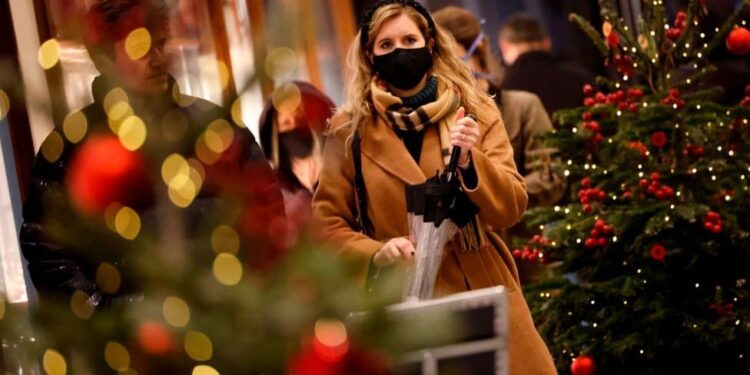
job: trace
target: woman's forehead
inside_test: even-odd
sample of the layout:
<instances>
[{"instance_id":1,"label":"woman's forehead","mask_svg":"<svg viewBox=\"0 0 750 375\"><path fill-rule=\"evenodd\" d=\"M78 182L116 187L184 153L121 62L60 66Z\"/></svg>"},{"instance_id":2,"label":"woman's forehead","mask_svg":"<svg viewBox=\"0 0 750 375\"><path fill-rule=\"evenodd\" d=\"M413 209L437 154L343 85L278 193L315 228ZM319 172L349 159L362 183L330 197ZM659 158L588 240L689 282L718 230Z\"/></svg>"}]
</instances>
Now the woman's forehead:
<instances>
[{"instance_id":1,"label":"woman's forehead","mask_svg":"<svg viewBox=\"0 0 750 375\"><path fill-rule=\"evenodd\" d=\"M376 42L385 39L396 39L408 35L414 35L421 36L421 33L416 23L405 13L401 13L401 14L384 22L376 37Z\"/></svg>"}]
</instances>

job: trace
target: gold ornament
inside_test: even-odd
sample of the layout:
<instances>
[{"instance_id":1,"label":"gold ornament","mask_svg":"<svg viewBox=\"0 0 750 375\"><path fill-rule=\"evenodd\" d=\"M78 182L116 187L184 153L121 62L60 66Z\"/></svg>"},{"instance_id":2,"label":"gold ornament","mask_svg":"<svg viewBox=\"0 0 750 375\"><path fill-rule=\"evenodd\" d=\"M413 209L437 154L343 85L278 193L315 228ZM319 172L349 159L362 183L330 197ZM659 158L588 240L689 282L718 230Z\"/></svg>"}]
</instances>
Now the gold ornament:
<instances>
[{"instance_id":1,"label":"gold ornament","mask_svg":"<svg viewBox=\"0 0 750 375\"><path fill-rule=\"evenodd\" d=\"M637 40L642 50L647 50L649 46L649 41L647 37L644 35L642 34L638 36Z\"/></svg>"},{"instance_id":2,"label":"gold ornament","mask_svg":"<svg viewBox=\"0 0 750 375\"><path fill-rule=\"evenodd\" d=\"M609 21L604 21L604 22L602 25L602 31L604 36L607 37L611 34L613 26L612 25Z\"/></svg>"}]
</instances>

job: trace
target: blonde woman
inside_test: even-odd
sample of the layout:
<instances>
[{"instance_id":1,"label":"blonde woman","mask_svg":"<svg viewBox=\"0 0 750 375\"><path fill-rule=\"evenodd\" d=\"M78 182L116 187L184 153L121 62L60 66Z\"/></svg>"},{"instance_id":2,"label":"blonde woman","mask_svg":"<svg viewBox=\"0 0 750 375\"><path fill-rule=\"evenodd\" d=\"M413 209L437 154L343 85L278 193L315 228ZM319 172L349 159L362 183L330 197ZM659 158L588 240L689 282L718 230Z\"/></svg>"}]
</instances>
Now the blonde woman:
<instances>
[{"instance_id":1,"label":"blonde woman","mask_svg":"<svg viewBox=\"0 0 750 375\"><path fill-rule=\"evenodd\" d=\"M470 239L463 229L444 249L444 257L435 286L435 294L443 295L498 285L507 286L510 304L510 367L513 374L552 374L556 371L548 350L535 329L527 306L520 289L517 272L507 247L490 229L509 227L518 221L527 204L524 180L516 170L511 146L498 110L491 98L477 89L470 69L454 55L454 40L436 25L427 10L415 1L403 0L378 1L365 15L363 25L350 50L348 100L331 120L319 184L313 199L313 216L320 226L322 234L346 254L363 259L373 269L413 261L415 247L408 238L405 185L422 183L444 168L452 147L460 147L459 174L462 190L481 211L469 226L479 231L479 236Z\"/></svg>"}]
</instances>

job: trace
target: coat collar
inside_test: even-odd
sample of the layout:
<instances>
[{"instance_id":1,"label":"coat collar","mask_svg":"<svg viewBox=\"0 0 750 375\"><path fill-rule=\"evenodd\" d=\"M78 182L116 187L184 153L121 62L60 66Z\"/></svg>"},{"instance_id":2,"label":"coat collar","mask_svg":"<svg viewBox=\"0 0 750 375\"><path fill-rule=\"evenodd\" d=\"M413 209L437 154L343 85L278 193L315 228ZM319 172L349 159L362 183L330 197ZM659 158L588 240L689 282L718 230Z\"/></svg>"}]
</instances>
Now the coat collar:
<instances>
[{"instance_id":1,"label":"coat collar","mask_svg":"<svg viewBox=\"0 0 750 375\"><path fill-rule=\"evenodd\" d=\"M364 129L362 139L362 153L380 167L407 184L417 184L424 183L428 177L434 176L436 172L443 169L443 165L439 135L437 127L431 127L425 130L419 166L413 159L402 141L391 127L379 116L374 116Z\"/></svg>"}]
</instances>

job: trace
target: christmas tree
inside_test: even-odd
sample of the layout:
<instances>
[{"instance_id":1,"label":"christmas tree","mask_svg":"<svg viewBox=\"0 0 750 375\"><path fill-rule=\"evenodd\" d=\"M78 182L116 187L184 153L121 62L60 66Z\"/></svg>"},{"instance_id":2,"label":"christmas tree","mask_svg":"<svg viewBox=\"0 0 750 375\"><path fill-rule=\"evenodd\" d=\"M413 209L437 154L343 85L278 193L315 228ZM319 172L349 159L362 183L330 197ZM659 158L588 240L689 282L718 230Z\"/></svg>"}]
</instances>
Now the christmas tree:
<instances>
[{"instance_id":1,"label":"christmas tree","mask_svg":"<svg viewBox=\"0 0 750 375\"><path fill-rule=\"evenodd\" d=\"M714 70L708 60L710 52L721 45L740 56L750 51L750 38L741 14L750 6L750 1L744 0L720 29L701 30L705 9L701 1L693 0L670 21L662 1L642 1L643 12L635 29L628 27L610 2L601 0L602 34L580 16L570 16L590 37L616 73L613 79L598 78L596 85L583 87L586 97L582 107L555 113L557 128L545 141L558 150L571 186L570 204L529 211L527 220L542 231L514 254L523 261L557 263L554 277L525 288L539 327L562 373L585 374L687 374L698 373L737 374L750 372L750 267L750 195L747 182L750 175L750 130L750 85L742 102L729 106L719 105L714 98L721 88L702 84Z\"/></svg>"}]
</instances>

